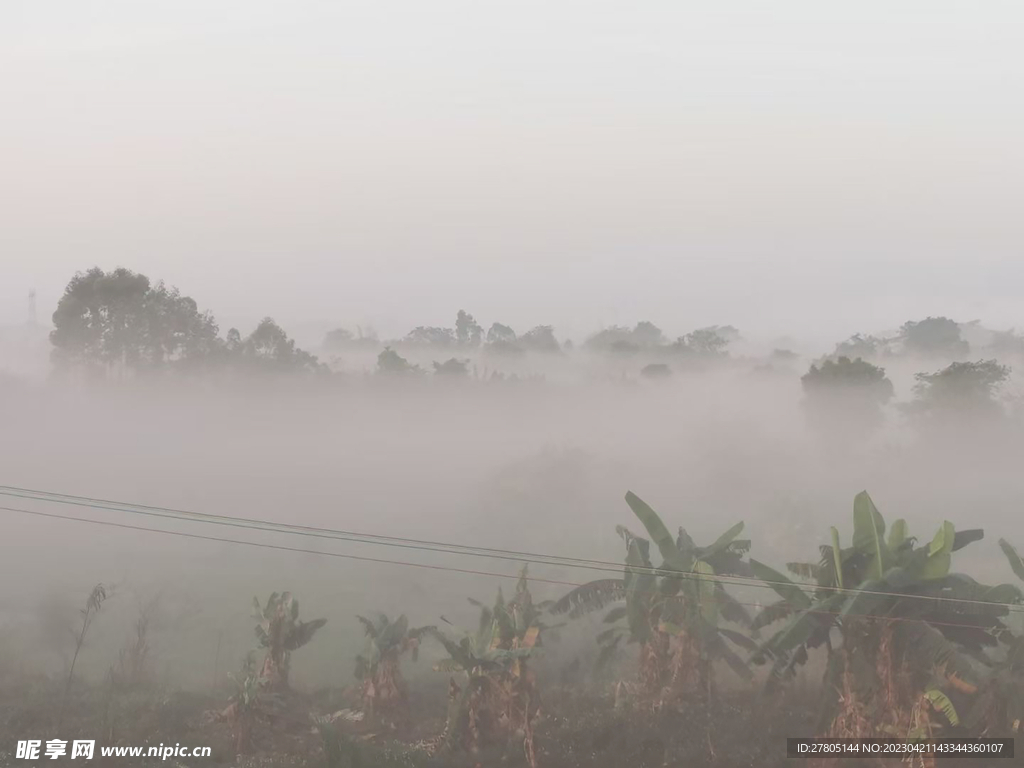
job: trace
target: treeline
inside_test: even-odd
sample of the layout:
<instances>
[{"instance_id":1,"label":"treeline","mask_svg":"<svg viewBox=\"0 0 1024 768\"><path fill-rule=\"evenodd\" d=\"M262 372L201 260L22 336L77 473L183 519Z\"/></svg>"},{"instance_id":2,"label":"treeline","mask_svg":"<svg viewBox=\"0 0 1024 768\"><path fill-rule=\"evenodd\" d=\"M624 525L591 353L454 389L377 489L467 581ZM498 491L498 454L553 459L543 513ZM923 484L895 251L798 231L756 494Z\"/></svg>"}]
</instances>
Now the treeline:
<instances>
[{"instance_id":1,"label":"treeline","mask_svg":"<svg viewBox=\"0 0 1024 768\"><path fill-rule=\"evenodd\" d=\"M301 347L269 316L247 335L232 327L222 335L215 317L177 289L122 267L108 272L95 268L72 277L53 315L52 360L58 373L79 372L110 378L176 370L203 373L217 371L329 376L332 368ZM976 345L1001 355L1024 355L1024 338L1012 331L988 331L976 323L961 324L943 316L908 322L888 337L859 334L837 344L833 352L810 366L801 379L809 418L830 428L843 419L866 430L882 422L882 409L894 399L894 388L881 364L898 359L948 362L945 368L917 374L913 402L900 406L917 418L955 410L975 416L997 412L996 394L1011 371L995 359L966 360ZM375 373L386 376L468 376L473 359L481 356L510 361L528 354L565 355L576 350L570 340L558 340L551 325L537 325L522 333L498 321L486 328L465 310L458 310L453 327L417 326L401 338L383 342L371 331L336 328L325 335L320 352L332 359L362 350L377 353ZM648 320L631 327L613 326L591 335L579 347L588 354L623 360L636 356L638 373L645 378L665 378L676 368L743 362L729 355L728 346L741 338L734 326L710 326L673 338ZM761 361L760 369L778 366L791 369L799 354L778 348ZM407 358L417 354L436 358L425 368Z\"/></svg>"},{"instance_id":2,"label":"treeline","mask_svg":"<svg viewBox=\"0 0 1024 768\"><path fill-rule=\"evenodd\" d=\"M200 311L195 301L161 282L154 283L144 275L122 268L108 272L94 268L72 277L53 315L53 329L50 335L53 362L59 372L80 371L114 378L142 372L181 369L194 371L233 368L244 370L270 370L287 372L324 373L328 370L315 356L298 348L281 327L268 316L246 337L233 327L221 338L215 317L208 311Z\"/></svg>"}]
</instances>

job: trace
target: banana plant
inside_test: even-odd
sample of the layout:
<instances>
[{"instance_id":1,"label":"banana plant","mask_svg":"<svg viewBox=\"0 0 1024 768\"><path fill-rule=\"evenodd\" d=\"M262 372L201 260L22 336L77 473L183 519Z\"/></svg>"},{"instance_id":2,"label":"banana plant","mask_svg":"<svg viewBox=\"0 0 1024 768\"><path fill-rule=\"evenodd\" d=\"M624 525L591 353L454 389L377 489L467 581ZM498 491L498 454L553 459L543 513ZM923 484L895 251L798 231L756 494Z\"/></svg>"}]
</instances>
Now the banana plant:
<instances>
[{"instance_id":1,"label":"banana plant","mask_svg":"<svg viewBox=\"0 0 1024 768\"><path fill-rule=\"evenodd\" d=\"M361 693L364 710L368 716L381 715L393 722L408 713L408 692L400 667L401 656L409 652L413 661L417 661L420 639L431 627L409 628L406 616L402 615L393 622L382 612L374 621L361 616L356 617L363 625L366 637L366 649L364 653L356 657L355 677L361 682Z\"/></svg>"},{"instance_id":2,"label":"banana plant","mask_svg":"<svg viewBox=\"0 0 1024 768\"><path fill-rule=\"evenodd\" d=\"M490 747L506 748L521 737L523 752L531 768L537 766L533 738L533 721L539 709L540 699L535 677L527 662L541 644L541 633L545 628L540 619L540 609L533 604L524 567L516 588L515 597L506 603L500 589L492 608L471 600L481 609L477 631L454 641L432 626L425 631L442 644L450 657L436 664L435 669L452 674L449 684L449 707L444 742L446 749L461 747L471 752Z\"/></svg>"},{"instance_id":3,"label":"banana plant","mask_svg":"<svg viewBox=\"0 0 1024 768\"><path fill-rule=\"evenodd\" d=\"M257 671L252 651L245 657L240 674L231 674L230 677L235 686L235 692L232 696L228 706L220 715L229 722L232 729L237 754L244 754L251 750L253 728L259 721L265 721L279 711L283 705L279 694L269 690L268 680Z\"/></svg>"},{"instance_id":4,"label":"banana plant","mask_svg":"<svg viewBox=\"0 0 1024 768\"><path fill-rule=\"evenodd\" d=\"M817 647L827 651L822 727L832 736L929 735L934 728L961 723L951 697L975 695L988 670L987 650L998 645L1010 605L1021 597L1014 585L984 586L967 575L950 571L953 553L984 536L980 528L958 532L945 520L930 541L919 545L901 518L886 531L886 523L867 492L860 492L854 499L852 543L843 548L837 528L830 529L831 544L822 546L817 563L789 563L787 567L797 580L755 560L749 562L755 574L782 598L766 607L751 623L755 632L782 621L781 625L753 654L752 662L771 665L769 684L791 677ZM927 713L942 713L934 722Z\"/></svg>"},{"instance_id":5,"label":"banana plant","mask_svg":"<svg viewBox=\"0 0 1024 768\"><path fill-rule=\"evenodd\" d=\"M1019 734L1024 720L1024 635L1018 622L1017 631L1008 630L998 635L1003 644L994 665L993 673L983 688L973 709L968 715L968 722L974 731L984 735ZM1019 580L1024 581L1024 561L1014 546L1004 539L1000 539L999 544L1010 565L1011 569Z\"/></svg>"},{"instance_id":6,"label":"banana plant","mask_svg":"<svg viewBox=\"0 0 1024 768\"><path fill-rule=\"evenodd\" d=\"M743 633L721 626L722 619L744 625L751 621L747 611L725 589L719 576L752 576L746 557L751 541L738 538L744 526L740 521L708 546L698 546L681 526L674 538L655 511L631 491L625 500L651 539L642 538L621 525L616 530L627 547L623 579L601 579L576 588L554 604L553 613L567 613L572 619L621 601L603 619L611 626L597 636L600 652L597 663L602 664L616 652L624 640L640 644L640 686L642 697L658 706L692 688L710 691L712 662L720 658L745 680L751 677L750 667L732 646L752 651L757 646ZM651 555L652 540L663 563L655 569Z\"/></svg>"},{"instance_id":7,"label":"banana plant","mask_svg":"<svg viewBox=\"0 0 1024 768\"><path fill-rule=\"evenodd\" d=\"M254 630L261 646L267 650L261 675L272 689L279 690L288 688L291 653L309 642L317 630L327 623L325 617L306 622L298 620L300 602L289 592L280 593L275 592L270 595L265 605L261 608L258 598L253 597L253 617L259 620Z\"/></svg>"}]
</instances>

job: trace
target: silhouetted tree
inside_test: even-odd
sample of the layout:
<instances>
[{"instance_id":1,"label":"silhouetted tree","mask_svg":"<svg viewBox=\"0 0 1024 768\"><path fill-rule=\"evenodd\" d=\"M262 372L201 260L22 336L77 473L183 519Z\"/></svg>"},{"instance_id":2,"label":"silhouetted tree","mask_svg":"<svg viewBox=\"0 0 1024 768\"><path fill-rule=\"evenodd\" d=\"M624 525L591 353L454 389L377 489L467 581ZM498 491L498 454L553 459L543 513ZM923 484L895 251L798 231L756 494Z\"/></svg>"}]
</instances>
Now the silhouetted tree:
<instances>
[{"instance_id":1,"label":"silhouetted tree","mask_svg":"<svg viewBox=\"0 0 1024 768\"><path fill-rule=\"evenodd\" d=\"M844 356L834 360L826 360L819 366L813 364L801 380L805 397L804 404L805 410L812 425L841 438L852 431L865 432L882 422L882 407L892 399L894 393L893 386L883 369L859 358L854 360Z\"/></svg>"},{"instance_id":2,"label":"silhouetted tree","mask_svg":"<svg viewBox=\"0 0 1024 768\"><path fill-rule=\"evenodd\" d=\"M730 342L722 328L717 325L695 330L679 338L672 346L675 351L693 355L705 359L721 357L726 355L726 348Z\"/></svg>"},{"instance_id":3,"label":"silhouetted tree","mask_svg":"<svg viewBox=\"0 0 1024 768\"><path fill-rule=\"evenodd\" d=\"M463 346L471 346L475 347L480 345L483 335L483 329L476 321L473 316L460 309L457 314L455 331L457 342Z\"/></svg>"},{"instance_id":4,"label":"silhouetted tree","mask_svg":"<svg viewBox=\"0 0 1024 768\"><path fill-rule=\"evenodd\" d=\"M437 327L420 326L415 328L407 334L403 342L410 345L438 347L450 347L456 343L456 336L452 329Z\"/></svg>"},{"instance_id":5,"label":"silhouetted tree","mask_svg":"<svg viewBox=\"0 0 1024 768\"><path fill-rule=\"evenodd\" d=\"M533 327L518 340L521 346L529 350L541 352L560 352L561 348L554 334L552 326L546 325Z\"/></svg>"},{"instance_id":6,"label":"silhouetted tree","mask_svg":"<svg viewBox=\"0 0 1024 768\"><path fill-rule=\"evenodd\" d=\"M1009 377L1010 369L993 359L974 362L955 362L935 373L919 373L915 375L914 398L907 410L913 415L936 421L968 422L1001 415L1002 409L996 397L999 387Z\"/></svg>"},{"instance_id":7,"label":"silhouetted tree","mask_svg":"<svg viewBox=\"0 0 1024 768\"><path fill-rule=\"evenodd\" d=\"M442 363L434 362L433 365L436 375L452 377L464 377L468 375L468 360L460 360L455 358L451 358Z\"/></svg>"},{"instance_id":8,"label":"silhouetted tree","mask_svg":"<svg viewBox=\"0 0 1024 768\"><path fill-rule=\"evenodd\" d=\"M403 357L389 347L385 347L379 354L377 360L377 373L384 375L413 375L423 373L419 366L411 364Z\"/></svg>"},{"instance_id":9,"label":"silhouetted tree","mask_svg":"<svg viewBox=\"0 0 1024 768\"><path fill-rule=\"evenodd\" d=\"M909 353L925 356L937 356L954 358L968 354L970 346L962 339L960 326L954 321L945 317L929 317L919 321L907 321L901 328L905 351Z\"/></svg>"},{"instance_id":10,"label":"silhouetted tree","mask_svg":"<svg viewBox=\"0 0 1024 768\"><path fill-rule=\"evenodd\" d=\"M54 361L58 366L79 365L107 372L155 368L164 364L199 360L218 350L217 324L209 313L200 313L194 300L159 282L154 286L146 276L121 267L107 273L97 267L72 277L53 315L54 330L50 334Z\"/></svg>"},{"instance_id":11,"label":"silhouetted tree","mask_svg":"<svg viewBox=\"0 0 1024 768\"><path fill-rule=\"evenodd\" d=\"M515 343L517 339L516 334L512 328L497 322L493 322L487 333L486 340L489 343L504 342Z\"/></svg>"},{"instance_id":12,"label":"silhouetted tree","mask_svg":"<svg viewBox=\"0 0 1024 768\"><path fill-rule=\"evenodd\" d=\"M294 342L272 318L266 316L257 327L241 344L236 353L238 358L251 367L268 371L317 373L326 371L326 367L313 355L297 347Z\"/></svg>"},{"instance_id":13,"label":"silhouetted tree","mask_svg":"<svg viewBox=\"0 0 1024 768\"><path fill-rule=\"evenodd\" d=\"M887 350L887 341L871 335L866 336L858 333L846 340L838 343L833 354L833 358L844 357L854 360L858 358L867 359L874 359Z\"/></svg>"}]
</instances>

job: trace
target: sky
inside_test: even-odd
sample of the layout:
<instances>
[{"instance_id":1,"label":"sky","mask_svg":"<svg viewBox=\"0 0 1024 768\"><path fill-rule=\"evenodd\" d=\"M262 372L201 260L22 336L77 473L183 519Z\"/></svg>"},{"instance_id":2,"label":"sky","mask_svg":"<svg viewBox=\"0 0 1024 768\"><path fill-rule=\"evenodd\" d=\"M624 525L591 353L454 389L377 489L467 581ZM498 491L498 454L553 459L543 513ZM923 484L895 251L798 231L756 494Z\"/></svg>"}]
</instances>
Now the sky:
<instances>
[{"instance_id":1,"label":"sky","mask_svg":"<svg viewBox=\"0 0 1024 768\"><path fill-rule=\"evenodd\" d=\"M674 335L702 325L732 323L750 335L791 334L832 340L932 313L1024 328L1024 218L1019 214L1024 186L1024 5L1017 0L769 1L435 0L304 1L210 0L3 0L0 11L0 325L24 322L29 288L37 291L40 318L46 319L75 270L126 266L177 286L228 325L248 329L268 314L299 335L333 325L369 325L390 337L422 324L451 325L458 308L522 329L544 322L575 338L604 325L650 319Z\"/></svg>"}]
</instances>

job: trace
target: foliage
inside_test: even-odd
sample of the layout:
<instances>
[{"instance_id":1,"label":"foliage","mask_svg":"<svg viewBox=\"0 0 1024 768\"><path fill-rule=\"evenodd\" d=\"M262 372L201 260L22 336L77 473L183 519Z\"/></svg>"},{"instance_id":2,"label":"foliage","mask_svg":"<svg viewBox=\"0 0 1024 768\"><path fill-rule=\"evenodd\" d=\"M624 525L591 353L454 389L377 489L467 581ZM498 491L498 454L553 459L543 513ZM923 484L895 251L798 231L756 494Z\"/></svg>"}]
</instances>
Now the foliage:
<instances>
[{"instance_id":1,"label":"foliage","mask_svg":"<svg viewBox=\"0 0 1024 768\"><path fill-rule=\"evenodd\" d=\"M271 681L257 671L252 652L244 658L241 673L229 675L236 688L227 708L222 714L230 723L234 733L236 753L243 754L250 751L254 726L281 708L282 703L280 695L272 690Z\"/></svg>"},{"instance_id":2,"label":"foliage","mask_svg":"<svg viewBox=\"0 0 1024 768\"><path fill-rule=\"evenodd\" d=\"M260 646L267 649L263 667L259 677L265 678L273 689L287 688L291 653L309 642L317 630L326 624L326 619L321 618L307 622L299 621L299 602L290 592L273 592L262 609L257 597L253 597L253 616L260 620L254 629Z\"/></svg>"},{"instance_id":3,"label":"foliage","mask_svg":"<svg viewBox=\"0 0 1024 768\"><path fill-rule=\"evenodd\" d=\"M960 326L954 321L945 317L928 317L919 321L907 321L901 328L901 332L905 351L912 354L924 356L955 358L968 354L970 345L962 339Z\"/></svg>"},{"instance_id":4,"label":"foliage","mask_svg":"<svg viewBox=\"0 0 1024 768\"><path fill-rule=\"evenodd\" d=\"M1019 733L1024 719L1024 633L1007 630L998 634L998 638L1003 644L993 666L993 670L965 719L972 732L993 736ZM999 545L1017 578L1024 582L1024 561L1016 549L1006 539L999 539Z\"/></svg>"},{"instance_id":5,"label":"foliage","mask_svg":"<svg viewBox=\"0 0 1024 768\"><path fill-rule=\"evenodd\" d=\"M59 727L61 722L66 700L72 684L75 666L81 650L85 642L86 635L102 605L108 597L108 592L105 586L101 583L94 586L87 598L84 607L80 609L81 625L75 637L75 648L68 673L57 717Z\"/></svg>"},{"instance_id":6,"label":"foliage","mask_svg":"<svg viewBox=\"0 0 1024 768\"><path fill-rule=\"evenodd\" d=\"M698 329L678 338L671 348L676 352L704 359L712 359L726 356L726 349L735 331L730 325L724 328L717 326L712 326Z\"/></svg>"},{"instance_id":7,"label":"foliage","mask_svg":"<svg viewBox=\"0 0 1024 768\"><path fill-rule=\"evenodd\" d=\"M413 346L437 347L444 348L454 346L456 342L456 336L453 329L430 326L418 326L409 332L403 340L403 343Z\"/></svg>"},{"instance_id":8,"label":"foliage","mask_svg":"<svg viewBox=\"0 0 1024 768\"><path fill-rule=\"evenodd\" d=\"M152 284L148 277L120 267L108 273L97 267L75 275L69 283L53 315L54 328L50 335L54 363L63 368L79 366L108 375L123 375L128 372L154 368L167 364L184 365L208 358L219 348L216 323L211 314L199 312L195 301L160 282Z\"/></svg>"},{"instance_id":9,"label":"foliage","mask_svg":"<svg viewBox=\"0 0 1024 768\"><path fill-rule=\"evenodd\" d=\"M878 424L882 419L882 408L893 396L893 385L886 375L884 369L860 359L853 360L841 356L837 360L827 359L819 365L812 365L806 374L800 378L805 396L804 405L808 416L812 423L831 432L836 430L845 433L848 426L856 426L861 429L869 428Z\"/></svg>"},{"instance_id":10,"label":"foliage","mask_svg":"<svg viewBox=\"0 0 1024 768\"><path fill-rule=\"evenodd\" d=\"M1010 369L994 360L972 362L954 362L942 370L932 373L919 373L915 375L914 400L908 407L909 412L915 416L943 420L962 418L972 419L1000 414L1000 407L995 398L996 390L1009 377Z\"/></svg>"},{"instance_id":11,"label":"foliage","mask_svg":"<svg viewBox=\"0 0 1024 768\"><path fill-rule=\"evenodd\" d=\"M539 692L532 669L528 668L527 661L541 643L541 633L544 629L539 608L534 605L528 586L527 572L525 566L517 584L514 598L506 604L500 589L493 607L489 608L478 603L481 612L477 632L464 635L457 643L433 627L426 631L441 643L450 656L435 669L459 675L461 684L452 676L449 685L449 707L444 744L448 749L461 748L474 752L487 747L503 747L521 738L521 747L530 766L536 766L533 738L533 723L540 706Z\"/></svg>"},{"instance_id":12,"label":"foliage","mask_svg":"<svg viewBox=\"0 0 1024 768\"><path fill-rule=\"evenodd\" d=\"M420 639L431 627L409 628L407 618L403 615L393 622L383 613L374 621L361 616L357 617L364 627L366 638L366 650L356 658L355 676L361 683L361 693L364 709L368 716L381 715L391 720L407 715L408 691L400 669L400 657L409 651L414 661L417 657Z\"/></svg>"},{"instance_id":13,"label":"foliage","mask_svg":"<svg viewBox=\"0 0 1024 768\"><path fill-rule=\"evenodd\" d=\"M605 663L616 651L623 640L640 644L640 695L646 703L658 707L691 692L708 693L712 684L711 662L721 659L743 678L750 678L750 669L732 646L750 649L755 646L744 634L719 626L722 620L746 624L750 620L744 608L727 593L718 575L752 575L744 558L750 547L750 541L738 539L744 524L739 522L708 546L698 546L682 527L674 538L655 511L630 491L625 499L652 539L640 538L621 525L617 530L626 545L626 566L623 580L604 579L586 584L568 593L553 606L553 612L578 616L624 599L626 605L613 608L604 618L610 627L599 634L599 663ZM652 540L664 563L655 570L651 558Z\"/></svg>"},{"instance_id":14,"label":"foliage","mask_svg":"<svg viewBox=\"0 0 1024 768\"><path fill-rule=\"evenodd\" d=\"M423 371L417 365L411 364L397 352L389 347L385 347L379 354L377 360L377 373L390 376L407 376L420 374Z\"/></svg>"},{"instance_id":15,"label":"foliage","mask_svg":"<svg viewBox=\"0 0 1024 768\"><path fill-rule=\"evenodd\" d=\"M502 342L511 344L515 344L517 340L515 331L509 326L496 322L495 321L487 331L486 340L488 344L493 344Z\"/></svg>"},{"instance_id":16,"label":"foliage","mask_svg":"<svg viewBox=\"0 0 1024 768\"><path fill-rule=\"evenodd\" d=\"M540 325L531 329L521 336L518 341L521 347L528 350L547 353L556 353L562 350L554 334L552 326L546 325Z\"/></svg>"},{"instance_id":17,"label":"foliage","mask_svg":"<svg viewBox=\"0 0 1024 768\"><path fill-rule=\"evenodd\" d=\"M266 316L251 334L239 343L230 345L229 360L250 369L271 372L294 372L323 373L326 369L315 356L297 347L281 327L276 324L272 318Z\"/></svg>"},{"instance_id":18,"label":"foliage","mask_svg":"<svg viewBox=\"0 0 1024 768\"><path fill-rule=\"evenodd\" d=\"M476 321L473 316L460 309L457 314L455 329L456 340L459 345L464 346L476 347L480 345L483 335L483 329Z\"/></svg>"},{"instance_id":19,"label":"foliage","mask_svg":"<svg viewBox=\"0 0 1024 768\"><path fill-rule=\"evenodd\" d=\"M468 369L469 359L461 360L453 357L442 363L434 362L433 364L435 375L450 377L467 377L469 372Z\"/></svg>"},{"instance_id":20,"label":"foliage","mask_svg":"<svg viewBox=\"0 0 1024 768\"><path fill-rule=\"evenodd\" d=\"M590 349L603 352L615 352L636 351L642 348L660 346L664 341L664 334L657 326L647 321L641 321L632 329L620 326L612 326L597 333L586 340L585 346Z\"/></svg>"},{"instance_id":21,"label":"foliage","mask_svg":"<svg viewBox=\"0 0 1024 768\"><path fill-rule=\"evenodd\" d=\"M886 534L886 523L866 491L854 498L852 545L843 548L836 528L831 531L832 545L822 546L818 562L788 564L798 581L752 559L754 573L779 594L781 600L766 607L753 621L755 631L783 620L784 625L760 645L752 660L771 664L771 685L789 677L808 660L812 650L825 647L827 654L822 725L831 736L862 737L889 735L920 736L942 725L927 715L937 702L948 711L944 698L952 691L973 695L985 671L984 651L996 645L1009 609L1005 603L1019 600L1020 592L1008 584L990 588L951 570L952 553L983 536L982 530L955 531L952 524L944 521L931 541L919 546L903 520L897 520Z\"/></svg>"},{"instance_id":22,"label":"foliage","mask_svg":"<svg viewBox=\"0 0 1024 768\"><path fill-rule=\"evenodd\" d=\"M888 340L871 335L864 335L857 333L848 339L837 344L832 356L833 358L845 357L852 360L859 359L875 359L888 351Z\"/></svg>"}]
</instances>

